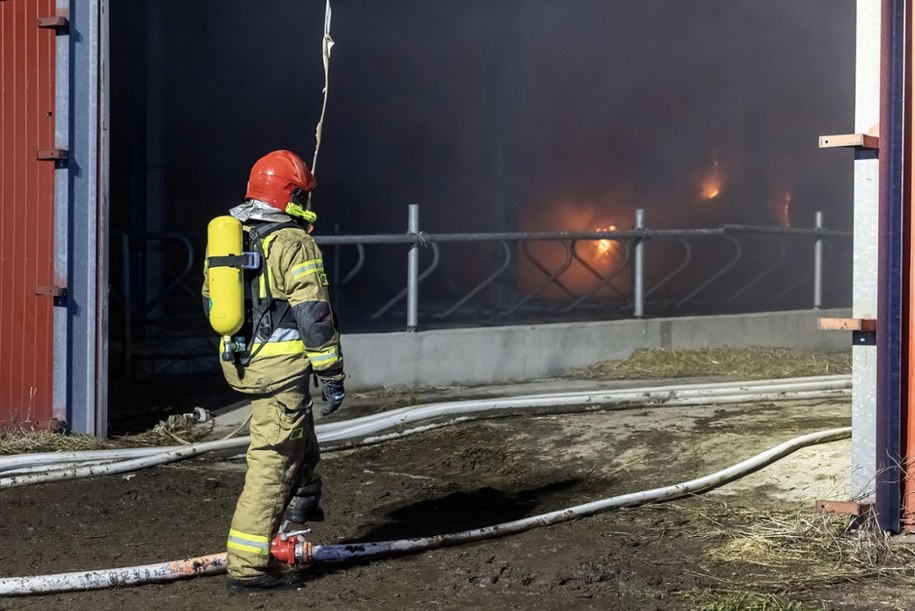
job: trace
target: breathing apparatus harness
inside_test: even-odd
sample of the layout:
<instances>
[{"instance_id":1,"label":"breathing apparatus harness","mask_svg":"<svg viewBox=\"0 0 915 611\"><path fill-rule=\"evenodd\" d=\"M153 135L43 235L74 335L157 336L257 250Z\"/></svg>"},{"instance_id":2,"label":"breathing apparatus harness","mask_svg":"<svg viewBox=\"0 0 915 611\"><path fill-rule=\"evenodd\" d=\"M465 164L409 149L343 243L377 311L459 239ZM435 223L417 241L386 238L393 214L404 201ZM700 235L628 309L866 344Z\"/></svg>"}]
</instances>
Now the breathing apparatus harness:
<instances>
[{"instance_id":1,"label":"breathing apparatus harness","mask_svg":"<svg viewBox=\"0 0 915 611\"><path fill-rule=\"evenodd\" d=\"M230 341L224 339L222 357L224 361L237 361L240 366L247 366L268 341L276 329L297 329L297 325L287 300L273 297L270 284L270 275L267 271L264 243L268 235L285 228L305 229L297 222L291 221L256 224L245 232L246 251L239 258L240 267L244 270L246 323L250 323L248 341L243 337L234 337ZM260 342L258 346L254 347L255 342ZM214 264L211 257L210 265Z\"/></svg>"}]
</instances>

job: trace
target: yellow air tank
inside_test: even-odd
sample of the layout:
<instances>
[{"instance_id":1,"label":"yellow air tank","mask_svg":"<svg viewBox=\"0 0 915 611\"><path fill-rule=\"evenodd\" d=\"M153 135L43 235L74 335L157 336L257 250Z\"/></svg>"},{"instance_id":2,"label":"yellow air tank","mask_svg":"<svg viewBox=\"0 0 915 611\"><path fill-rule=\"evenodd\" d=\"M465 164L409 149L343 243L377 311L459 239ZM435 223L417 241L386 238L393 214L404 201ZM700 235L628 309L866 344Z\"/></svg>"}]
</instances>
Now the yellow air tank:
<instances>
[{"instance_id":1,"label":"yellow air tank","mask_svg":"<svg viewBox=\"0 0 915 611\"><path fill-rule=\"evenodd\" d=\"M241 263L243 252L243 235L241 223L232 216L219 216L209 222L207 237L207 277L211 303L209 313L209 321L213 329L222 336L227 346L231 341L231 336L237 333L243 325L245 316L244 301L244 274ZM234 259L224 259L230 256Z\"/></svg>"}]
</instances>

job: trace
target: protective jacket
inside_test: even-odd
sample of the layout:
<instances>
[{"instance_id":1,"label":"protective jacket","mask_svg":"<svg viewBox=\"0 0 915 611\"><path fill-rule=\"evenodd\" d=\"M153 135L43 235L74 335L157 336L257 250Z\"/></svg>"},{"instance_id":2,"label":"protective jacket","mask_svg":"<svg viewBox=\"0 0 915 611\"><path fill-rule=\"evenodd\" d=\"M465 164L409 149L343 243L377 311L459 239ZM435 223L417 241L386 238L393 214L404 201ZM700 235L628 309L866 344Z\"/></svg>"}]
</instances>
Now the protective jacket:
<instances>
[{"instance_id":1,"label":"protective jacket","mask_svg":"<svg viewBox=\"0 0 915 611\"><path fill-rule=\"evenodd\" d=\"M246 320L237 343L244 347L232 361L221 360L224 374L229 385L240 392L262 394L281 387L310 368L321 377L343 379L343 359L338 332L328 297L327 280L320 249L305 229L294 223L250 223L243 226L246 233L246 249L262 254L262 262L258 269L246 273ZM203 291L204 298L210 298L205 273ZM220 354L226 351L221 339Z\"/></svg>"},{"instance_id":2,"label":"protective jacket","mask_svg":"<svg viewBox=\"0 0 915 611\"><path fill-rule=\"evenodd\" d=\"M227 353L224 345L220 345L220 357L229 353L230 359L220 358L226 379L234 389L251 395L252 413L249 429L251 439L246 455L247 470L244 488L237 502L227 540L228 574L238 580L260 579L279 570L269 553L270 542L291 502L317 508L321 493L321 481L315 471L320 458L308 382L312 371L324 378L344 379L339 335L328 299L327 281L321 252L308 232L292 221L264 222L245 220L244 251L258 253L256 268L245 269L246 295L246 319L236 337L229 338L234 348ZM203 294L209 304L210 295L205 273ZM218 258L214 264L226 264Z\"/></svg>"}]
</instances>

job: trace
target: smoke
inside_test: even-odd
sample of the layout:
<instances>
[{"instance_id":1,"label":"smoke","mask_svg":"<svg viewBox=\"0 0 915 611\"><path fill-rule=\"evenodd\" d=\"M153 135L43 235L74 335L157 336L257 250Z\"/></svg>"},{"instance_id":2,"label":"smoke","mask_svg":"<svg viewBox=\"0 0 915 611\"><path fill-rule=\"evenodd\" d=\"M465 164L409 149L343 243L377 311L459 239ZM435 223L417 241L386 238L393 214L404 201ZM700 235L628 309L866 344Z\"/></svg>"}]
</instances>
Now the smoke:
<instances>
[{"instance_id":1,"label":"smoke","mask_svg":"<svg viewBox=\"0 0 915 611\"><path fill-rule=\"evenodd\" d=\"M725 222L811 226L815 211L824 210L827 227L849 229L852 223L851 156L816 148L819 134L846 133L853 127L855 2L851 0L631 0L611 2L604 0L335 0L329 100L314 200L322 233L404 232L408 204L420 204L422 229L429 231L592 229L609 224L630 228L635 208L643 208L649 228L712 226ZM253 4L242 0L148 0L111 6L112 47L113 64L112 107L112 200L131 210L130 219L159 217L162 227L202 235L207 220L239 202L251 163L271 149L288 148L311 160L323 84L320 50L324 19L324 0L272 0ZM134 176L148 169L146 196L122 176ZM713 199L702 193L711 173L716 173L720 189ZM144 116L147 146L137 141L136 116ZM111 218L123 228L128 222L120 211Z\"/></svg>"},{"instance_id":2,"label":"smoke","mask_svg":"<svg viewBox=\"0 0 915 611\"><path fill-rule=\"evenodd\" d=\"M623 193L657 225L692 224L692 218L776 223L768 202L788 190L799 222L810 225L814 209L826 208L833 225L850 226L850 159L816 147L818 134L847 132L853 124L854 2L850 0L691 1L513 0L336 2L334 6L330 99L319 168L320 190L315 196L326 215L346 229L403 229L407 203L421 203L425 223L436 229L494 230L494 224L522 226L524 216L559 199L594 198ZM179 226L190 202L203 218L238 201L251 163L270 149L285 147L311 158L323 84L320 49L325 4L321 1L275 0L252 6L240 0L151 1L149 103L164 106L163 123L147 127L164 133L168 225ZM696 180L718 158L728 184L713 214L695 212ZM115 73L112 85L114 104L127 96Z\"/></svg>"},{"instance_id":3,"label":"smoke","mask_svg":"<svg viewBox=\"0 0 915 611\"><path fill-rule=\"evenodd\" d=\"M626 190L634 204L645 208L649 224L666 227L724 222L776 223L768 204L775 194L793 191L797 217L810 226L814 209L827 208L831 222L849 226L850 174L848 161L817 150L817 135L846 130L852 125L853 77L853 3L731 2L679 2L625 3L622 9L611 9L603 3L554 3L550 14L530 15L535 24L527 29L539 33L529 65L545 85L525 98L529 125L542 125L542 131L525 130L528 151L554 151L531 160L538 174L551 177L540 197L530 194L524 199L536 208L570 192L598 197L605 189ZM697 181L717 160L724 185L712 206L698 199ZM536 86L533 73L527 78L532 88Z\"/></svg>"}]
</instances>

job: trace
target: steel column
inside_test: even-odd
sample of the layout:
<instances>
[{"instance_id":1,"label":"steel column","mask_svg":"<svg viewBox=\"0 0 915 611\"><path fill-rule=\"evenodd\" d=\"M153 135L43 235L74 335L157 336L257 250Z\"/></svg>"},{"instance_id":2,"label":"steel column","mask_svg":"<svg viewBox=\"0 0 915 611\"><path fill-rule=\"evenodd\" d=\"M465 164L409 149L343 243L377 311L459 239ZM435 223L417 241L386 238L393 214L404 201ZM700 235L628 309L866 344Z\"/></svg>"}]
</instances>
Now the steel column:
<instances>
[{"instance_id":1,"label":"steel column","mask_svg":"<svg viewBox=\"0 0 915 611\"><path fill-rule=\"evenodd\" d=\"M54 276L63 286L67 286L69 241L69 166L64 162L56 164L54 175ZM68 150L70 144L70 28L57 33L56 42L55 111L55 147ZM69 383L68 332L69 310L64 307L55 307L53 315L54 340L53 349L54 356L53 375L53 416L63 422L68 420ZM69 14L70 0L57 0L56 5L57 15ZM66 305L66 297L61 301Z\"/></svg>"},{"instance_id":2,"label":"steel column","mask_svg":"<svg viewBox=\"0 0 915 611\"><path fill-rule=\"evenodd\" d=\"M905 153L908 158L905 162L904 169L905 173L903 185L903 211L905 222L905 242L907 267L905 279L907 283L904 294L907 298L905 310L902 315L905 322L903 333L904 340L903 351L908 361L902 365L901 369L906 375L904 379L904 395L906 403L904 413L904 441L903 448L904 464L903 507L903 527L911 532L915 526L915 458L915 385L911 382L915 376L915 344L912 337L912 330L915 326L915 312L912 305L915 301L915 284L912 280L912 275L915 270L915 251L912 247L913 231L915 227L915 200L912 189L912 179L915 174L915 161L912 157L912 144L915 140L915 117L913 117L913 100L912 96L915 92L915 71L912 64L912 33L915 29L915 16L912 12L912 3L908 2L906 7L907 15L907 35L905 72L906 80L904 89L906 102L904 110L905 122L904 130L905 140Z\"/></svg>"},{"instance_id":3,"label":"steel column","mask_svg":"<svg viewBox=\"0 0 915 611\"><path fill-rule=\"evenodd\" d=\"M107 431L107 209L107 86L107 35L107 0L70 0L69 142L68 179L68 230L67 377L67 421L70 431L104 436Z\"/></svg>"},{"instance_id":4,"label":"steel column","mask_svg":"<svg viewBox=\"0 0 915 611\"><path fill-rule=\"evenodd\" d=\"M633 315L636 319L644 317L644 239L636 238L634 245L634 279L633 283L634 305ZM635 229L640 230L644 229L644 209L637 209L635 212Z\"/></svg>"},{"instance_id":5,"label":"steel column","mask_svg":"<svg viewBox=\"0 0 915 611\"><path fill-rule=\"evenodd\" d=\"M904 109L906 34L906 0L886 0L882 5L881 45L880 136L878 218L880 237L878 245L877 385L876 484L876 508L878 523L885 531L896 532L900 530L901 506L901 450L902 400L904 384L902 378L903 316L905 279L904 252L903 186L905 169Z\"/></svg>"},{"instance_id":6,"label":"steel column","mask_svg":"<svg viewBox=\"0 0 915 611\"><path fill-rule=\"evenodd\" d=\"M814 248L814 284L813 309L822 309L822 303L823 247L822 238L818 236L815 241ZM819 230L823 229L823 212L817 211L815 217L815 229Z\"/></svg>"},{"instance_id":7,"label":"steel column","mask_svg":"<svg viewBox=\"0 0 915 611\"><path fill-rule=\"evenodd\" d=\"M878 157L876 149L855 148L854 173L853 294L852 313L856 319L877 319L877 246L879 239L877 206L878 194ZM852 411L853 436L852 440L851 491L853 499L873 498L876 473L876 390L877 350L872 334L862 334L852 347L853 370ZM876 135L874 131L879 121L881 0L857 0L856 42L855 132Z\"/></svg>"},{"instance_id":8,"label":"steel column","mask_svg":"<svg viewBox=\"0 0 915 611\"><path fill-rule=\"evenodd\" d=\"M407 282L407 318L406 325L408 331L416 331L418 327L418 297L419 275L419 241L414 241L409 248L408 257ZM419 206L415 204L410 204L408 214L408 234L416 237L419 233Z\"/></svg>"}]
</instances>

